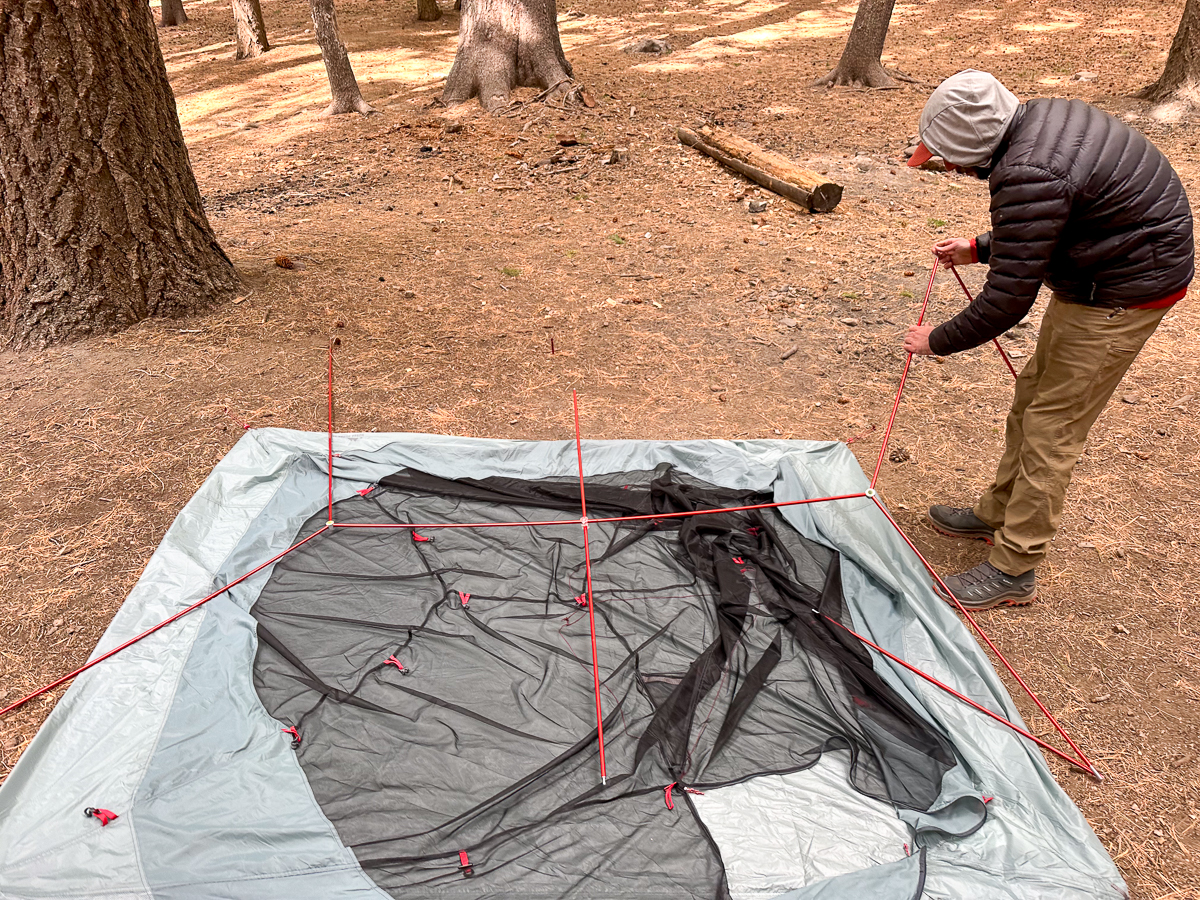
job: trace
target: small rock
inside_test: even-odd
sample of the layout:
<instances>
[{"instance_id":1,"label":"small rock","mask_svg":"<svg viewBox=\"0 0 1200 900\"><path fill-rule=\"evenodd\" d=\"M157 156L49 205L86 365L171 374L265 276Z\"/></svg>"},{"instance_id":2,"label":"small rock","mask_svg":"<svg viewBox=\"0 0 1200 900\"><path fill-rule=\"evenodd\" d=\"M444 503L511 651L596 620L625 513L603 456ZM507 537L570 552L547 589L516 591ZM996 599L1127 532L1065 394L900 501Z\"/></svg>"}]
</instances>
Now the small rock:
<instances>
[{"instance_id":1,"label":"small rock","mask_svg":"<svg viewBox=\"0 0 1200 900\"><path fill-rule=\"evenodd\" d=\"M725 390L724 386L712 385L709 390L715 393L719 393Z\"/></svg>"},{"instance_id":2,"label":"small rock","mask_svg":"<svg viewBox=\"0 0 1200 900\"><path fill-rule=\"evenodd\" d=\"M402 297L405 299L411 299L415 298L415 292L411 290L404 290L402 293Z\"/></svg>"},{"instance_id":3,"label":"small rock","mask_svg":"<svg viewBox=\"0 0 1200 900\"><path fill-rule=\"evenodd\" d=\"M1023 358L1026 354L1022 351L1018 349L1012 349L1008 351L1010 357L1016 359Z\"/></svg>"},{"instance_id":4,"label":"small rock","mask_svg":"<svg viewBox=\"0 0 1200 900\"><path fill-rule=\"evenodd\" d=\"M1101 703L1111 699L1111 694L1102 694L1092 699L1091 703Z\"/></svg>"},{"instance_id":5,"label":"small rock","mask_svg":"<svg viewBox=\"0 0 1200 900\"><path fill-rule=\"evenodd\" d=\"M845 405L851 403L851 398L844 396L839 396L836 401L838 404Z\"/></svg>"},{"instance_id":6,"label":"small rock","mask_svg":"<svg viewBox=\"0 0 1200 900\"><path fill-rule=\"evenodd\" d=\"M1122 548L1118 548L1114 551L1117 558L1122 558L1122 559L1126 557L1126 551Z\"/></svg>"},{"instance_id":7,"label":"small rock","mask_svg":"<svg viewBox=\"0 0 1200 900\"><path fill-rule=\"evenodd\" d=\"M785 317L780 320L780 323L788 328L795 328L799 324L797 320L789 317Z\"/></svg>"},{"instance_id":8,"label":"small rock","mask_svg":"<svg viewBox=\"0 0 1200 900\"><path fill-rule=\"evenodd\" d=\"M1115 624L1113 627L1114 632L1121 634L1130 634L1130 631L1124 625L1120 624Z\"/></svg>"},{"instance_id":9,"label":"small rock","mask_svg":"<svg viewBox=\"0 0 1200 900\"><path fill-rule=\"evenodd\" d=\"M1130 392L1122 395L1122 401L1129 404L1136 404L1140 402L1142 398L1141 394L1136 392Z\"/></svg>"},{"instance_id":10,"label":"small rock","mask_svg":"<svg viewBox=\"0 0 1200 900\"><path fill-rule=\"evenodd\" d=\"M664 55L671 52L672 49L668 41L663 39L648 38L636 41L624 48L626 52L633 53L640 53L656 55Z\"/></svg>"},{"instance_id":11,"label":"small rock","mask_svg":"<svg viewBox=\"0 0 1200 900\"><path fill-rule=\"evenodd\" d=\"M1079 542L1076 546L1080 549L1095 549L1096 545L1090 542Z\"/></svg>"},{"instance_id":12,"label":"small rock","mask_svg":"<svg viewBox=\"0 0 1200 900\"><path fill-rule=\"evenodd\" d=\"M1027 315L1017 323L1017 327L1029 327L1031 324L1031 320L1029 315Z\"/></svg>"},{"instance_id":13,"label":"small rock","mask_svg":"<svg viewBox=\"0 0 1200 900\"><path fill-rule=\"evenodd\" d=\"M782 353L780 357L781 361L784 361L790 358L798 352L798 346L792 346Z\"/></svg>"},{"instance_id":14,"label":"small rock","mask_svg":"<svg viewBox=\"0 0 1200 900\"><path fill-rule=\"evenodd\" d=\"M1085 71L1080 71L1071 76L1071 81L1084 82L1089 82L1094 81L1098 77L1097 73Z\"/></svg>"},{"instance_id":15,"label":"small rock","mask_svg":"<svg viewBox=\"0 0 1200 900\"><path fill-rule=\"evenodd\" d=\"M856 327L860 324L859 319L850 317L838 319L840 323L849 327Z\"/></svg>"},{"instance_id":16,"label":"small rock","mask_svg":"<svg viewBox=\"0 0 1200 900\"><path fill-rule=\"evenodd\" d=\"M61 618L57 618L51 622L52 626L56 628L60 627L64 624L64 620Z\"/></svg>"},{"instance_id":17,"label":"small rock","mask_svg":"<svg viewBox=\"0 0 1200 900\"><path fill-rule=\"evenodd\" d=\"M768 202L764 200L749 200L747 204L747 208L750 213L760 213L764 211L768 208Z\"/></svg>"}]
</instances>

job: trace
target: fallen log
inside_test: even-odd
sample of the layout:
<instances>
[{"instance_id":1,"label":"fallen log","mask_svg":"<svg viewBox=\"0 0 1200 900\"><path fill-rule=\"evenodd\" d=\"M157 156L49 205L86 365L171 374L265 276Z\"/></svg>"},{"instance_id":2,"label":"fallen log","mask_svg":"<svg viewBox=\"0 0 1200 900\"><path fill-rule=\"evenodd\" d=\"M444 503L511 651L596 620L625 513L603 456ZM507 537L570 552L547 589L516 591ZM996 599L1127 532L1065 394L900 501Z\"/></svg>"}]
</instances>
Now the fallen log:
<instances>
[{"instance_id":1,"label":"fallen log","mask_svg":"<svg viewBox=\"0 0 1200 900\"><path fill-rule=\"evenodd\" d=\"M681 126L676 133L681 143L696 149L751 180L813 212L830 212L839 204L843 191L842 186L828 181L821 175L801 167L782 155L765 149L724 129L703 126L697 132Z\"/></svg>"}]
</instances>

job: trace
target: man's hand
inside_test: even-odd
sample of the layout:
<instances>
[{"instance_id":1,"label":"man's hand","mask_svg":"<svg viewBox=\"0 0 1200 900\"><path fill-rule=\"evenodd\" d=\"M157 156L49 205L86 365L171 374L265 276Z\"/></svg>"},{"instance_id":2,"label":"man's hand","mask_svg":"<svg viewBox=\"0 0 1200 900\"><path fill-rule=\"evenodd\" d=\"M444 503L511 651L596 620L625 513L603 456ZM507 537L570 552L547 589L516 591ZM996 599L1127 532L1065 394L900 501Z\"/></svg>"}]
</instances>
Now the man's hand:
<instances>
[{"instance_id":1,"label":"man's hand","mask_svg":"<svg viewBox=\"0 0 1200 900\"><path fill-rule=\"evenodd\" d=\"M970 241L964 238L948 238L937 242L933 247L933 251L945 270L952 265L956 266L972 264L973 260Z\"/></svg>"},{"instance_id":2,"label":"man's hand","mask_svg":"<svg viewBox=\"0 0 1200 900\"><path fill-rule=\"evenodd\" d=\"M909 327L908 333L905 337L903 345L906 351L913 354L927 356L933 355L929 345L929 336L936 326L920 325L914 325Z\"/></svg>"}]
</instances>

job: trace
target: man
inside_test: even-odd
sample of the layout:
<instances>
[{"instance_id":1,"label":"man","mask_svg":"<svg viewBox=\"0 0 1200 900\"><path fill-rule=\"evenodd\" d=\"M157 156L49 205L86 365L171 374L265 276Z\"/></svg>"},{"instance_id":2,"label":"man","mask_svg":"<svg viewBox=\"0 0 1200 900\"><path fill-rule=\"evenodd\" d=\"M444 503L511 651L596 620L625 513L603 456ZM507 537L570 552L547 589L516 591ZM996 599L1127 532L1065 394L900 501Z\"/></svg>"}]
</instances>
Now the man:
<instances>
[{"instance_id":1,"label":"man","mask_svg":"<svg viewBox=\"0 0 1200 900\"><path fill-rule=\"evenodd\" d=\"M994 482L971 509L931 506L927 518L940 533L994 543L988 561L944 581L968 610L1027 604L1036 600L1035 570L1045 557L1060 522L1064 495L1089 431L1135 357L1171 306L1183 298L1194 273L1193 222L1184 188L1168 161L1142 134L1080 100L1036 99L1023 104L991 75L969 69L944 81L929 99L919 119L920 144L908 164L913 167L939 155L950 169L967 171L990 181L992 231L973 240L954 238L937 242L933 250L943 266L982 262L990 265L985 287L966 309L940 326L910 326L904 348L918 355L947 355L979 346L1015 326L1030 310L1043 282L1052 290L1034 354L1019 377L1006 428L1006 446Z\"/></svg>"}]
</instances>

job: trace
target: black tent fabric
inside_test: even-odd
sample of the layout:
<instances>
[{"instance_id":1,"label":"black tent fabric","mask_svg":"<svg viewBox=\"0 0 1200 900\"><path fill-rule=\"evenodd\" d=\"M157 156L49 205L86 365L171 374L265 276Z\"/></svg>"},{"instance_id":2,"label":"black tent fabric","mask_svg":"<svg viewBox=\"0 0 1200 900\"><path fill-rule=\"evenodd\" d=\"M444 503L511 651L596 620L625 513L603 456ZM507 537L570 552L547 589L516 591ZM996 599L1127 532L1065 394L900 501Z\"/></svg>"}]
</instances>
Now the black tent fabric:
<instances>
[{"instance_id":1,"label":"black tent fabric","mask_svg":"<svg viewBox=\"0 0 1200 900\"><path fill-rule=\"evenodd\" d=\"M376 883L398 899L439 894L467 897L728 897L721 855L696 811L690 794L762 775L795 772L815 765L826 750L849 753L851 783L864 794L913 810L929 810L956 756L950 741L916 713L874 672L867 648L825 617L845 622L838 553L800 535L773 509L589 525L596 640L608 779L601 782L578 480L446 479L403 469L365 495L337 503L336 520L344 526L562 521L561 525L410 530L344 527L280 560L251 611L259 625L255 685L268 713L297 729L299 759L321 808ZM772 495L719 488L664 467L586 479L589 516L661 515L771 502ZM325 525L325 511L306 522L297 540Z\"/></svg>"}]
</instances>

